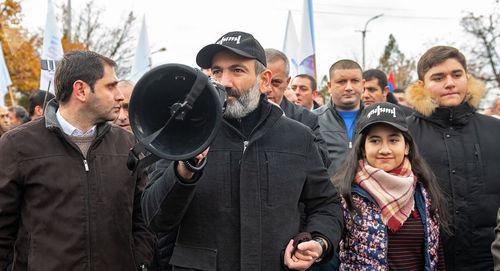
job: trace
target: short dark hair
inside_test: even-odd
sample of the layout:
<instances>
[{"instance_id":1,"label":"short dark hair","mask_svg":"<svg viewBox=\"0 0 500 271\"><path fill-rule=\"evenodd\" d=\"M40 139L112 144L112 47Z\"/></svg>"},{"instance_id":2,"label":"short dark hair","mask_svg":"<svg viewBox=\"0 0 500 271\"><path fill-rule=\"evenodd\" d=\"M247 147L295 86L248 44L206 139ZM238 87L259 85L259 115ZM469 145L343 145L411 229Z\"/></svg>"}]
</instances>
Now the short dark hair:
<instances>
[{"instance_id":1,"label":"short dark hair","mask_svg":"<svg viewBox=\"0 0 500 271\"><path fill-rule=\"evenodd\" d=\"M315 79L315 78L308 74L300 74L296 76L295 77L295 78L299 77L300 78L304 78L309 79L310 83L310 86L313 91L317 90L317 83Z\"/></svg>"},{"instance_id":2,"label":"short dark hair","mask_svg":"<svg viewBox=\"0 0 500 271\"><path fill-rule=\"evenodd\" d=\"M49 92L43 90L39 90L34 92L29 96L29 104L28 111L30 116L33 116L36 106L40 106L44 109L45 104L49 101L55 97L55 95Z\"/></svg>"},{"instance_id":3,"label":"short dark hair","mask_svg":"<svg viewBox=\"0 0 500 271\"><path fill-rule=\"evenodd\" d=\"M382 90L387 86L387 77L385 73L380 70L376 69L370 69L363 72L363 79L365 79L367 81L374 80L372 79L376 79L378 80L378 84Z\"/></svg>"},{"instance_id":4,"label":"short dark hair","mask_svg":"<svg viewBox=\"0 0 500 271\"><path fill-rule=\"evenodd\" d=\"M421 57L418 62L417 66L418 80L424 80L425 73L433 67L442 63L449 59L454 59L458 61L462 66L467 73L467 66L465 58L463 54L457 49L453 47L449 46L435 46L426 51Z\"/></svg>"},{"instance_id":5,"label":"short dark hair","mask_svg":"<svg viewBox=\"0 0 500 271\"><path fill-rule=\"evenodd\" d=\"M332 75L332 74L335 70L340 69L344 70L351 69L359 69L362 73L362 69L360 65L356 62L352 60L348 59L342 59L332 64L329 70L329 75L331 79Z\"/></svg>"},{"instance_id":6,"label":"short dark hair","mask_svg":"<svg viewBox=\"0 0 500 271\"><path fill-rule=\"evenodd\" d=\"M104 66L107 65L116 68L116 63L111 59L91 51L72 51L65 54L63 58L58 65L56 69L54 80L56 95L56 100L60 103L64 103L68 101L71 95L73 83L77 80L81 80L88 84L93 89L96 81L100 79L104 76Z\"/></svg>"}]
</instances>

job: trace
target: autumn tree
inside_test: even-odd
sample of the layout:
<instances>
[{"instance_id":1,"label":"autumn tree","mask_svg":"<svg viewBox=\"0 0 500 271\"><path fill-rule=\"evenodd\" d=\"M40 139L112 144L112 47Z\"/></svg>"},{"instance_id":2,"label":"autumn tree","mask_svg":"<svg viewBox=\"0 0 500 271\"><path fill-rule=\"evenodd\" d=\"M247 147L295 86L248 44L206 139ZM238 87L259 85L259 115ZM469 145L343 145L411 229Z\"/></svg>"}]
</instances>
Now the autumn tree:
<instances>
[{"instance_id":1,"label":"autumn tree","mask_svg":"<svg viewBox=\"0 0 500 271\"><path fill-rule=\"evenodd\" d=\"M32 91L37 90L39 84L40 72L40 60L36 50L40 45L40 38L36 35L32 35L20 26L20 18L21 10L20 1L10 0L0 1L0 38L4 54L5 61L13 84L12 87L13 92L20 96L20 104L27 107L27 98ZM10 103L10 99L5 99L5 101Z\"/></svg>"},{"instance_id":2,"label":"autumn tree","mask_svg":"<svg viewBox=\"0 0 500 271\"><path fill-rule=\"evenodd\" d=\"M490 84L497 87L500 87L500 48L497 47L497 42L500 37L500 15L498 12L487 15L476 15L473 13L469 13L461 19L461 24L463 28L474 40L468 40L467 50L471 56L468 60L468 65L469 71L477 77ZM499 3L497 0L497 6Z\"/></svg>"},{"instance_id":3,"label":"autumn tree","mask_svg":"<svg viewBox=\"0 0 500 271\"><path fill-rule=\"evenodd\" d=\"M410 84L413 80L412 74L414 73L416 66L415 60L411 59L407 59L405 55L400 50L394 36L390 33L388 42L384 49L383 53L379 60L379 64L377 68L383 71L387 74L392 71L393 72L396 86L394 87L403 88Z\"/></svg>"}]
</instances>

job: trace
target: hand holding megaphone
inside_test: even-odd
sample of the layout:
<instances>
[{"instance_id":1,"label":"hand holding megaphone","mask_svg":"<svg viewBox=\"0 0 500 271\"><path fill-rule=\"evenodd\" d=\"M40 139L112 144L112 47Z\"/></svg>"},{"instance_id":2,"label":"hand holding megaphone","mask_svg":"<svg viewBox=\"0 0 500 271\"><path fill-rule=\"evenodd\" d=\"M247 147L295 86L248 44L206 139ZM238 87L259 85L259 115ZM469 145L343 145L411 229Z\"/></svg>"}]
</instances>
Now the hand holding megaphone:
<instances>
[{"instance_id":1,"label":"hand holding megaphone","mask_svg":"<svg viewBox=\"0 0 500 271\"><path fill-rule=\"evenodd\" d=\"M181 177L186 181L188 181L192 179L195 173L200 172L204 167L206 163L209 149L209 147L201 153L194 157L190 159L178 162L176 170L180 177Z\"/></svg>"}]
</instances>

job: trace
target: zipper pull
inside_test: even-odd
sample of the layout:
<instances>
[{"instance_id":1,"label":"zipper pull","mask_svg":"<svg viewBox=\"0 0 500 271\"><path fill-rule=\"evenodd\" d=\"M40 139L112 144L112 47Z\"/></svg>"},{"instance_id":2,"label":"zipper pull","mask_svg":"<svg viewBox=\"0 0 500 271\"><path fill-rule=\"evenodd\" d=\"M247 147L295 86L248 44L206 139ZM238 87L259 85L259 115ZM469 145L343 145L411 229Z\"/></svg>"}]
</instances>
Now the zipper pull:
<instances>
[{"instance_id":1,"label":"zipper pull","mask_svg":"<svg viewBox=\"0 0 500 271\"><path fill-rule=\"evenodd\" d=\"M349 149L352 149L352 142L350 140L349 145Z\"/></svg>"},{"instance_id":2,"label":"zipper pull","mask_svg":"<svg viewBox=\"0 0 500 271\"><path fill-rule=\"evenodd\" d=\"M88 172L89 172L89 168L88 163L86 159L83 160L85 171Z\"/></svg>"},{"instance_id":3,"label":"zipper pull","mask_svg":"<svg viewBox=\"0 0 500 271\"><path fill-rule=\"evenodd\" d=\"M243 144L243 151L244 153L249 143L249 141L244 141Z\"/></svg>"}]
</instances>

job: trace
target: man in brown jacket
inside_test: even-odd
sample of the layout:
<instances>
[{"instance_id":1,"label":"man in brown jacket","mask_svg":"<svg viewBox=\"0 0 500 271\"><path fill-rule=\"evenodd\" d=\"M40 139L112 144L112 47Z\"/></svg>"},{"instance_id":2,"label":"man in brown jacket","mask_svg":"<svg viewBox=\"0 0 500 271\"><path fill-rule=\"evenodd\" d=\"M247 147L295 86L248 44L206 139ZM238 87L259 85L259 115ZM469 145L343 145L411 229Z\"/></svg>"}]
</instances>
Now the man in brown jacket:
<instances>
[{"instance_id":1,"label":"man in brown jacket","mask_svg":"<svg viewBox=\"0 0 500 271\"><path fill-rule=\"evenodd\" d=\"M152 236L145 227L140 208L140 199L144 183L141 176L131 175L126 167L127 153L134 142L133 135L118 127L107 123L118 116L123 96L116 86L118 82L114 69L116 65L114 61L93 52L86 51L67 53L56 70L55 79L56 99L47 105L44 117L9 131L0 139L0 255L0 270L12 262L12 270L137 270L149 262L152 255Z\"/></svg>"}]
</instances>

